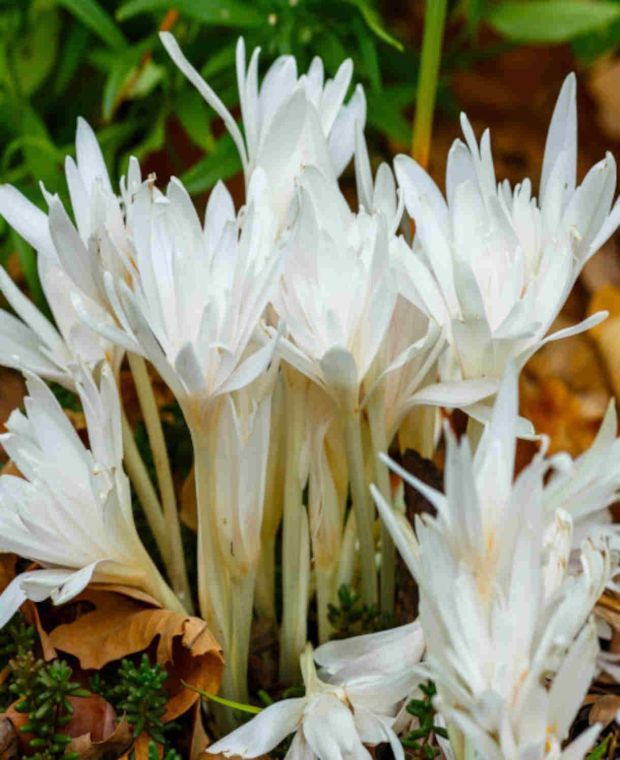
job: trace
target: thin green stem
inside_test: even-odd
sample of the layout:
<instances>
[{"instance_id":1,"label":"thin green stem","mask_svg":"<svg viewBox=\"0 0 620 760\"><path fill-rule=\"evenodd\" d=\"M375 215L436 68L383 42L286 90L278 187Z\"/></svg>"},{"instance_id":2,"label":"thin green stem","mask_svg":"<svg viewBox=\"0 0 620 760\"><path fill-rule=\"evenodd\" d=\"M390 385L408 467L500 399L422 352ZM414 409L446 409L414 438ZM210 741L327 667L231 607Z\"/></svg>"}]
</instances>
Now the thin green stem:
<instances>
[{"instance_id":1,"label":"thin green stem","mask_svg":"<svg viewBox=\"0 0 620 760\"><path fill-rule=\"evenodd\" d=\"M412 141L412 155L424 168L428 165L437 88L440 66L447 5L447 0L427 0L424 27L414 122Z\"/></svg>"},{"instance_id":2,"label":"thin green stem","mask_svg":"<svg viewBox=\"0 0 620 760\"><path fill-rule=\"evenodd\" d=\"M370 606L378 603L378 591L373 530L374 522L374 510L370 493L366 480L360 419L360 414L358 410L345 412L344 426L347 463L353 508L355 514L360 552L361 578L361 589L363 601Z\"/></svg>"},{"instance_id":3,"label":"thin green stem","mask_svg":"<svg viewBox=\"0 0 620 760\"><path fill-rule=\"evenodd\" d=\"M123 408L121 413L124 453L124 465L139 500L167 571L170 572L170 550L166 526L158 496L151 482L146 466L143 461L136 443L131 426Z\"/></svg>"},{"instance_id":4,"label":"thin green stem","mask_svg":"<svg viewBox=\"0 0 620 760\"><path fill-rule=\"evenodd\" d=\"M368 416L372 449L375 478L378 489L387 503L392 504L389 472L386 463L377 455L387 452L388 445L385 430L384 397L382 389L378 388L371 397L368 406ZM380 597L381 611L391 615L394 611L395 595L395 574L396 556L395 545L385 525L381 520L381 548Z\"/></svg>"},{"instance_id":5,"label":"thin green stem","mask_svg":"<svg viewBox=\"0 0 620 760\"><path fill-rule=\"evenodd\" d=\"M180 523L171 468L159 412L145 360L136 354L129 353L128 357L154 461L169 541L170 549L170 579L173 588L188 609L192 607L192 598L186 568L184 552L182 544Z\"/></svg>"}]
</instances>

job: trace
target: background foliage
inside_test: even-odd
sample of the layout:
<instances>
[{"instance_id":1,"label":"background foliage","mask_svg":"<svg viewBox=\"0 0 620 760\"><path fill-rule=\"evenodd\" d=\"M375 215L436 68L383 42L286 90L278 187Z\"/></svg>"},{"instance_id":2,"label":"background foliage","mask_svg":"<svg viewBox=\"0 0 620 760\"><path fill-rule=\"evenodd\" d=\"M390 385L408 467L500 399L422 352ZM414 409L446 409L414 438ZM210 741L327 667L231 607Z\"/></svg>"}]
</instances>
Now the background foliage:
<instances>
[{"instance_id":1,"label":"background foliage","mask_svg":"<svg viewBox=\"0 0 620 760\"><path fill-rule=\"evenodd\" d=\"M158 29L172 28L187 54L230 107L238 102L234 74L234 50L238 35L244 35L248 49L261 45L263 68L279 54L293 53L305 70L313 55L321 55L330 75L347 55L354 59L356 80L365 84L368 101L369 135L372 151L390 155L395 147L407 149L416 88L424 1L326 0L0 0L0 181L15 184L36 203L43 203L38 180L50 191L65 195L63 160L73 149L76 116L82 115L95 127L113 176L123 174L129 154L137 155L148 171L156 171L164 182L171 173L180 176L194 195L207 191L219 177L230 178L240 168L234 147L209 108L171 63L157 38ZM447 85L450 73L519 43L553 44L570 41L584 66L620 44L620 0L461 0L449 4L449 19L438 107L455 111L458 106ZM33 252L0 221L0 265L16 255L25 283L36 301L42 304Z\"/></svg>"}]
</instances>

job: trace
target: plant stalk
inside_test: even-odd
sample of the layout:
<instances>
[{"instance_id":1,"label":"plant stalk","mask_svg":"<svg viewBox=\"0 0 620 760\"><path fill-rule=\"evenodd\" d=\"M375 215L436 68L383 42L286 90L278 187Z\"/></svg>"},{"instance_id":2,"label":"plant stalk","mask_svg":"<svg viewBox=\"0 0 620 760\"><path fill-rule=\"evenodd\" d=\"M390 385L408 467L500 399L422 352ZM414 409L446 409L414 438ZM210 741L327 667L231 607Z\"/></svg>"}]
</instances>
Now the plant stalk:
<instances>
[{"instance_id":1,"label":"plant stalk","mask_svg":"<svg viewBox=\"0 0 620 760\"><path fill-rule=\"evenodd\" d=\"M388 444L386 439L384 411L384 394L382 389L378 388L371 397L367 408L373 459L375 478L378 489L388 504L392 503L389 471L387 466L379 456L380 453L387 453ZM389 615L393 614L395 601L395 578L396 552L393 540L383 521L381 521L381 559L380 582L380 599L381 611Z\"/></svg>"},{"instance_id":2,"label":"plant stalk","mask_svg":"<svg viewBox=\"0 0 620 760\"><path fill-rule=\"evenodd\" d=\"M307 615L307 590L303 589L306 570L302 565L304 559L303 544L304 540L303 529L305 513L302 487L299 476L299 461L303 439L305 405L302 391L304 382L292 371L285 374L286 416L286 449L282 535L282 561L283 605L280 638L280 678L285 683L292 683L299 675L299 656L306 643Z\"/></svg>"},{"instance_id":3,"label":"plant stalk","mask_svg":"<svg viewBox=\"0 0 620 760\"><path fill-rule=\"evenodd\" d=\"M412 156L425 169L428 165L432 133L433 121L444 33L447 5L447 0L427 0L426 7L418 84L412 141Z\"/></svg>"},{"instance_id":4,"label":"plant stalk","mask_svg":"<svg viewBox=\"0 0 620 760\"><path fill-rule=\"evenodd\" d=\"M145 360L136 354L128 353L128 360L132 373L154 461L170 548L170 580L174 590L187 608L191 610L192 598L187 573L181 535L180 523L171 468L159 412Z\"/></svg>"},{"instance_id":5,"label":"plant stalk","mask_svg":"<svg viewBox=\"0 0 620 760\"><path fill-rule=\"evenodd\" d=\"M170 550L166 526L158 496L152 484L146 467L143 461L133 435L133 431L126 416L124 409L121 409L121 417L124 453L124 465L139 500L165 566L168 573L170 572Z\"/></svg>"},{"instance_id":6,"label":"plant stalk","mask_svg":"<svg viewBox=\"0 0 620 760\"><path fill-rule=\"evenodd\" d=\"M361 592L363 600L367 605L376 605L378 601L378 590L373 529L374 525L374 509L365 475L365 466L362 439L360 413L358 409L344 412L344 421L345 445L352 502L356 521L360 553L361 577Z\"/></svg>"}]
</instances>

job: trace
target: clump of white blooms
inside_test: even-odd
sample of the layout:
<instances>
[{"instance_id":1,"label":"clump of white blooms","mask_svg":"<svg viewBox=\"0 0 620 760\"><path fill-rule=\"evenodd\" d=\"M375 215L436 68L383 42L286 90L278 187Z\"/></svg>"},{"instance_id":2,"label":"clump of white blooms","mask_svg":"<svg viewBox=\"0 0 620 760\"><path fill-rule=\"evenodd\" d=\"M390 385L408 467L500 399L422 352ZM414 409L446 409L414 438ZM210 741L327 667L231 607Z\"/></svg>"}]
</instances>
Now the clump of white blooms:
<instances>
[{"instance_id":1,"label":"clump of white blooms","mask_svg":"<svg viewBox=\"0 0 620 760\"><path fill-rule=\"evenodd\" d=\"M26 413L13 412L1 441L23 477L0 476L0 552L15 552L39 566L18 576L0 598L0 623L4 624L26 599L64 603L94 581L140 588L171 609L191 611L192 595L222 645L227 663L222 688L226 698L246 702L250 631L254 612L279 626L281 682L305 681L305 696L275 703L209 749L226 756L258 757L294 733L289 759L370 757L369 747L386 742L401 759L404 707L424 679L437 684L436 708L450 736L443 752L459 760L583 759L597 736L596 725L565 746L568 733L597 667L600 651L592 609L617 572L617 536L608 509L620 492L620 444L611 405L593 447L579 457L539 455L514 479L516 436L535 433L518 415L517 373L543 343L587 329L606 317L603 312L572 328L548 334L583 266L610 237L620 221L614 162L610 153L576 185L576 80L571 74L563 85L549 129L538 198L528 178L515 187L496 180L488 130L479 144L466 117L448 158L445 198L423 169L404 155L372 172L363 132L367 107L361 86L347 100L354 69L348 60L327 80L319 58L300 76L292 56L278 58L259 82L259 50L249 60L240 40L236 58L242 127L184 56L171 34L161 39L176 64L223 121L240 154L246 194L240 209L222 183L216 184L202 215L177 177L161 191L132 158L116 192L92 129L79 119L75 158L65 161L71 209L44 189L45 213L10 186L0 186L0 214L37 250L39 276L55 322L48 320L0 269L0 288L12 311L0 311L0 362L27 375ZM194 452L199 587L189 589L167 452L145 362L149 362L174 394L188 425ZM396 544L420 588L419 619L403 627L335 643L328 612L342 584L358 588L364 602L394 612ZM428 457L440 441L439 408L470 414L468 434L458 441L446 426L446 494L432 490L386 458L394 441L406 438ZM128 357L157 467L157 493L137 449L119 394L121 364ZM430 499L438 514L407 523L388 467ZM127 470L161 553L170 586L157 569L135 530ZM88 446L76 433L45 381L77 393L86 417ZM357 183L357 210L346 201L338 179L353 158ZM308 608L315 593L320 647L308 645ZM276 597L283 599L280 619L276 621Z\"/></svg>"}]
</instances>

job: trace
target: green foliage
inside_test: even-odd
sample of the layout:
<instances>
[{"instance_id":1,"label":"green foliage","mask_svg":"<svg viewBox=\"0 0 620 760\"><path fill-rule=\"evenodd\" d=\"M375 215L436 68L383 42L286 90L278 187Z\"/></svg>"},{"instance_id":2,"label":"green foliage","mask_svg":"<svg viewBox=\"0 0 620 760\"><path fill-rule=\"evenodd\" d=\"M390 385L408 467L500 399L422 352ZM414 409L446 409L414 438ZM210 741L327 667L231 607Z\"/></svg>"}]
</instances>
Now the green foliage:
<instances>
[{"instance_id":1,"label":"green foliage","mask_svg":"<svg viewBox=\"0 0 620 760\"><path fill-rule=\"evenodd\" d=\"M29 692L38 667L36 659L32 653L36 636L34 628L26 622L21 613L17 613L12 619L0 632L0 670L9 669L8 675L0 687L0 706L4 709L17 697Z\"/></svg>"},{"instance_id":2,"label":"green foliage","mask_svg":"<svg viewBox=\"0 0 620 760\"><path fill-rule=\"evenodd\" d=\"M167 675L166 671L158 664L151 666L147 655L143 654L138 666L129 659L122 660L118 672L118 684L108 691L106 696L119 713L125 713L125 717L132 728L135 737L146 732L152 739L161 744L165 743L163 717L166 710L167 696L163 688Z\"/></svg>"},{"instance_id":3,"label":"green foliage","mask_svg":"<svg viewBox=\"0 0 620 760\"><path fill-rule=\"evenodd\" d=\"M392 616L381 613L378 606L363 603L359 594L343 584L338 590L338 605L329 604L328 618L333 630L332 639L346 638L357 635L385 630L394 626L395 622Z\"/></svg>"},{"instance_id":4,"label":"green foliage","mask_svg":"<svg viewBox=\"0 0 620 760\"><path fill-rule=\"evenodd\" d=\"M620 4L611 0L598 0L594 2L587 0L521 0L513 2L503 2L493 7L487 17L492 26L503 35L512 40L523 43L537 43L550 44L568 41L602 28L620 19Z\"/></svg>"},{"instance_id":5,"label":"green foliage","mask_svg":"<svg viewBox=\"0 0 620 760\"><path fill-rule=\"evenodd\" d=\"M160 760L158 749L156 742L150 740L148 747L148 760ZM181 756L175 749L171 748L164 752L161 760L181 760Z\"/></svg>"},{"instance_id":6,"label":"green foliage","mask_svg":"<svg viewBox=\"0 0 620 760\"><path fill-rule=\"evenodd\" d=\"M77 760L79 753L66 753L67 746L71 741L71 737L62 732L63 727L69 723L74 712L74 708L70 701L70 697L82 697L89 696L89 692L83 689L79 683L71 681L72 668L64 660L56 660L46 665L39 663L33 669L35 673L34 678L32 672L27 674L22 666L21 675L14 685L22 696L14 707L18 712L27 714L27 721L19 730L23 733L33 735L29 746L37 752L34 756L37 760L54 760L61 757L67 760Z\"/></svg>"},{"instance_id":7,"label":"green foliage","mask_svg":"<svg viewBox=\"0 0 620 760\"><path fill-rule=\"evenodd\" d=\"M36 635L34 627L27 622L21 613L18 612L4 628L0 629L0 671L8 665L10 660L16 656L31 651L34 646Z\"/></svg>"},{"instance_id":8,"label":"green foliage","mask_svg":"<svg viewBox=\"0 0 620 760\"><path fill-rule=\"evenodd\" d=\"M611 734L609 734L586 756L586 760L600 760L605 757L611 740Z\"/></svg>"},{"instance_id":9,"label":"green foliage","mask_svg":"<svg viewBox=\"0 0 620 760\"><path fill-rule=\"evenodd\" d=\"M439 750L434 742L434 737L439 736L448 739L447 731L442 727L434 725L435 711L433 705L433 699L436 694L436 689L433 681L429 681L425 684L421 684L420 689L423 695L423 699L411 699L407 706L407 712L418 719L419 727L408 733L401 741L411 757L431 760L439 755Z\"/></svg>"}]
</instances>

